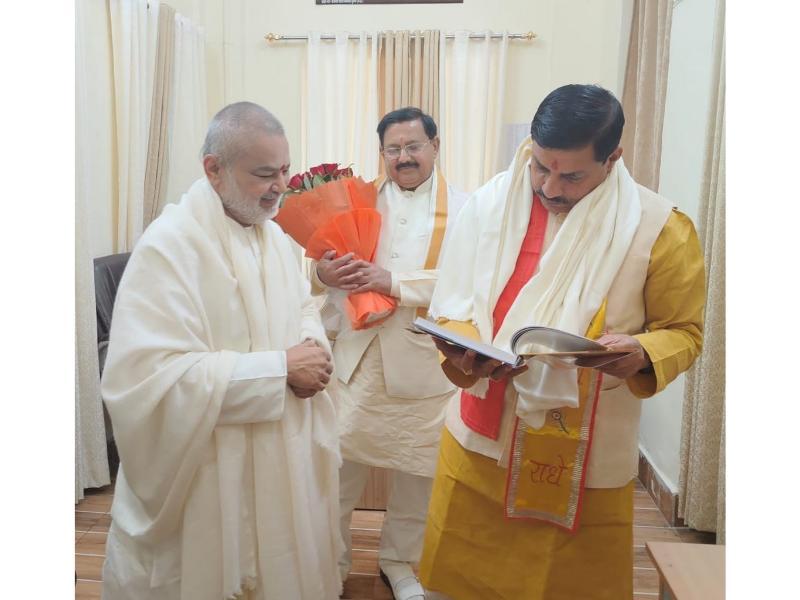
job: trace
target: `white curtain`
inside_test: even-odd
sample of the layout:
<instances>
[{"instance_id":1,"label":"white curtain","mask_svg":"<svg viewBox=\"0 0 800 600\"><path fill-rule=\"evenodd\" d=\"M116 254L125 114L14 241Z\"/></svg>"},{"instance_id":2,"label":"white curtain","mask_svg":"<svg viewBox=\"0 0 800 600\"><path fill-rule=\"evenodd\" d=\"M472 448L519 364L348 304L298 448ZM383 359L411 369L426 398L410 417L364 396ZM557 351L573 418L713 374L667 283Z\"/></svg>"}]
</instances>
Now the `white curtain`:
<instances>
[{"instance_id":1,"label":"white curtain","mask_svg":"<svg viewBox=\"0 0 800 600\"><path fill-rule=\"evenodd\" d=\"M489 32L484 32L482 39L470 38L470 32L458 30L452 43L445 43L445 36L441 37L442 48L440 52L440 135L442 142L439 163L449 182L463 191L471 192L508 165L501 164L502 120L505 97L508 38L506 31L500 39L491 39Z\"/></svg>"},{"instance_id":2,"label":"white curtain","mask_svg":"<svg viewBox=\"0 0 800 600\"><path fill-rule=\"evenodd\" d=\"M93 266L88 245L89 234L88 229L89 218L88 193L91 183L91 162L96 148L93 144L92 123L88 100L90 74L87 68L87 49L86 45L84 3L80 1L76 3L75 118L76 154L75 174L76 220L75 275L76 279L75 296L75 502L83 498L84 489L104 486L110 483L106 444L106 437L99 383Z\"/></svg>"},{"instance_id":3,"label":"white curtain","mask_svg":"<svg viewBox=\"0 0 800 600\"><path fill-rule=\"evenodd\" d=\"M725 173L725 0L717 0L715 20L713 79L706 144L704 176L702 183L698 230L704 249L707 291L703 352L687 375L682 424L679 514L690 527L704 531L716 531L718 543L724 543L725 537L725 209L726 202Z\"/></svg>"},{"instance_id":4,"label":"white curtain","mask_svg":"<svg viewBox=\"0 0 800 600\"><path fill-rule=\"evenodd\" d=\"M144 179L146 165L158 22L159 0L109 0L113 59L118 187L116 252L129 252L142 232L143 218Z\"/></svg>"},{"instance_id":5,"label":"white curtain","mask_svg":"<svg viewBox=\"0 0 800 600\"><path fill-rule=\"evenodd\" d=\"M143 211L144 215L143 230L158 216L163 203L166 192L169 146L168 129L174 84L175 14L175 9L164 3L159 10L158 28L153 88L153 97L150 109L150 126L144 184Z\"/></svg>"},{"instance_id":6,"label":"white curtain","mask_svg":"<svg viewBox=\"0 0 800 600\"><path fill-rule=\"evenodd\" d=\"M305 84L303 96L302 145L301 163L295 171L299 171L324 162L337 162L343 165L352 164L354 173L368 180L378 175L379 144L375 130L379 119L378 110L378 46L379 36L377 32L361 32L358 39L350 43L347 32L337 32L335 42L320 40L320 32L311 32L308 39Z\"/></svg>"},{"instance_id":7,"label":"white curtain","mask_svg":"<svg viewBox=\"0 0 800 600\"><path fill-rule=\"evenodd\" d=\"M181 14L175 14L173 81L170 111L168 121L168 138L169 148L166 193L164 199L164 203L175 203L197 178L203 175L200 153L209 119L207 104L207 97L205 49L205 35L203 29Z\"/></svg>"},{"instance_id":8,"label":"white curtain","mask_svg":"<svg viewBox=\"0 0 800 600\"><path fill-rule=\"evenodd\" d=\"M381 115L406 106L415 106L431 116L435 122L439 123L439 75L441 40L441 33L437 30L415 31L383 31L379 56L379 84L381 91L379 99L379 109Z\"/></svg>"},{"instance_id":9,"label":"white curtain","mask_svg":"<svg viewBox=\"0 0 800 600\"><path fill-rule=\"evenodd\" d=\"M625 163L636 182L653 190L659 190L662 140L668 78L672 16L675 0L635 0L622 101L626 121L621 143L625 152Z\"/></svg>"}]
</instances>

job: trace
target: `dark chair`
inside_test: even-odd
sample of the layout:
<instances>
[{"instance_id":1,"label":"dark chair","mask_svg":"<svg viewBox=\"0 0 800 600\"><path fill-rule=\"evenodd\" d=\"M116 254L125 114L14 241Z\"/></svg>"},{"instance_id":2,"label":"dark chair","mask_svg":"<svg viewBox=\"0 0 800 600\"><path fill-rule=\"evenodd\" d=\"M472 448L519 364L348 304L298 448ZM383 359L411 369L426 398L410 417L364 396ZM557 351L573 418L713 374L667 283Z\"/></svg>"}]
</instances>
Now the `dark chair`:
<instances>
[{"instance_id":1,"label":"dark chair","mask_svg":"<svg viewBox=\"0 0 800 600\"><path fill-rule=\"evenodd\" d=\"M114 303L119 283L131 253L120 253L94 259L94 275L97 327L97 338L100 375L102 375L107 352ZM113 481L119 465L119 457L113 437L111 422L104 404L103 406L106 434L109 465L109 471Z\"/></svg>"}]
</instances>

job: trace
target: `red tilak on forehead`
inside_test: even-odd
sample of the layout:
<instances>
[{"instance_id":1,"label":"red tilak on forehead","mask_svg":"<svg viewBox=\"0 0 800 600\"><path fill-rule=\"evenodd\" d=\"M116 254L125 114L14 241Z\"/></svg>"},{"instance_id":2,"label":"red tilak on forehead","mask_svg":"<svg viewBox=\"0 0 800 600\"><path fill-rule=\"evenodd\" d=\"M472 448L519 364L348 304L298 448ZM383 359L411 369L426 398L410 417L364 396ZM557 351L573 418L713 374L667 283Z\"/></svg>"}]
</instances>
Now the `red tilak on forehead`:
<instances>
[{"instance_id":1,"label":"red tilak on forehead","mask_svg":"<svg viewBox=\"0 0 800 600\"><path fill-rule=\"evenodd\" d=\"M551 171L555 171L558 170L558 161L556 160L554 160L549 167Z\"/></svg>"}]
</instances>

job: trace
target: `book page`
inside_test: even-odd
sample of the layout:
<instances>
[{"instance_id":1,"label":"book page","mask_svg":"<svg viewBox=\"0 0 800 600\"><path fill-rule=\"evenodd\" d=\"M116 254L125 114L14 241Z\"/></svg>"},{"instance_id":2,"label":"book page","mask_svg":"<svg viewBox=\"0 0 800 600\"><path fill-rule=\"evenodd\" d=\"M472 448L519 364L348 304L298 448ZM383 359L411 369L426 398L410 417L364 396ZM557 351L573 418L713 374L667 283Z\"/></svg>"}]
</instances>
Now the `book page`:
<instances>
[{"instance_id":1,"label":"book page","mask_svg":"<svg viewBox=\"0 0 800 600\"><path fill-rule=\"evenodd\" d=\"M416 318L413 324L414 327L423 332L433 336L450 344L463 348L472 350L481 356L486 357L514 366L521 364L521 359L513 354L504 351L494 346L477 341L457 334L434 323L426 319Z\"/></svg>"},{"instance_id":2,"label":"book page","mask_svg":"<svg viewBox=\"0 0 800 600\"><path fill-rule=\"evenodd\" d=\"M601 359L606 358L609 360L592 360L592 367L603 366L630 354L631 351L620 351L612 350L593 340L557 329L540 326L532 326L520 329L512 337L512 349L525 360L534 359L540 360L555 367L576 368L578 359L585 358Z\"/></svg>"}]
</instances>

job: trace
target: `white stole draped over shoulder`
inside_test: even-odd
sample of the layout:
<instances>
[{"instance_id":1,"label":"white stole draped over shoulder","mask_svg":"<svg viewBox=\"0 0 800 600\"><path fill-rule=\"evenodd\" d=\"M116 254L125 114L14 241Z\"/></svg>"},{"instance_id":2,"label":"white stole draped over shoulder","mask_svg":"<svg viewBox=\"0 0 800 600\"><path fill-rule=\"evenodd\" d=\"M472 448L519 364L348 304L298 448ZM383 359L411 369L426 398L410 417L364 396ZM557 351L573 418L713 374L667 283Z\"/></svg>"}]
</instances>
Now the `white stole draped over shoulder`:
<instances>
[{"instance_id":1,"label":"white stole draped over shoulder","mask_svg":"<svg viewBox=\"0 0 800 600\"><path fill-rule=\"evenodd\" d=\"M335 562L341 547L338 519L338 467L340 463L334 407L326 391L301 400L288 389L281 420L237 425L217 425L221 406L239 352L282 351L311 336L328 346L308 288L282 230L270 221L255 227L262 263L258 270L243 245L231 243L231 228L240 226L225 216L219 197L204 177L194 184L177 205L169 205L139 240L123 276L113 317L110 346L102 386L122 461L112 515L116 527L154 554L152 586L162 585L180 576L182 598L232 597L246 589L257 590L266 597L333 598L341 587Z\"/></svg>"},{"instance_id":2,"label":"white stole draped over shoulder","mask_svg":"<svg viewBox=\"0 0 800 600\"><path fill-rule=\"evenodd\" d=\"M583 336L605 299L629 249L642 215L638 189L621 160L616 161L607 178L570 210L554 239L541 258L537 272L522 289L510 309L497 335L493 336L493 310L514 269L530 218L533 196L530 176L532 139L527 138L519 147L508 170L497 175L474 193L463 210L440 267L440 277L432 299L430 311L433 317L475 323L482 340L509 351L511 336L518 329L527 325L550 326ZM574 370L555 369L539 361L530 361L528 371L512 379L518 394L517 415L534 428L542 427L547 409L578 406L578 388ZM483 398L489 386L484 378L469 391Z\"/></svg>"}]
</instances>

